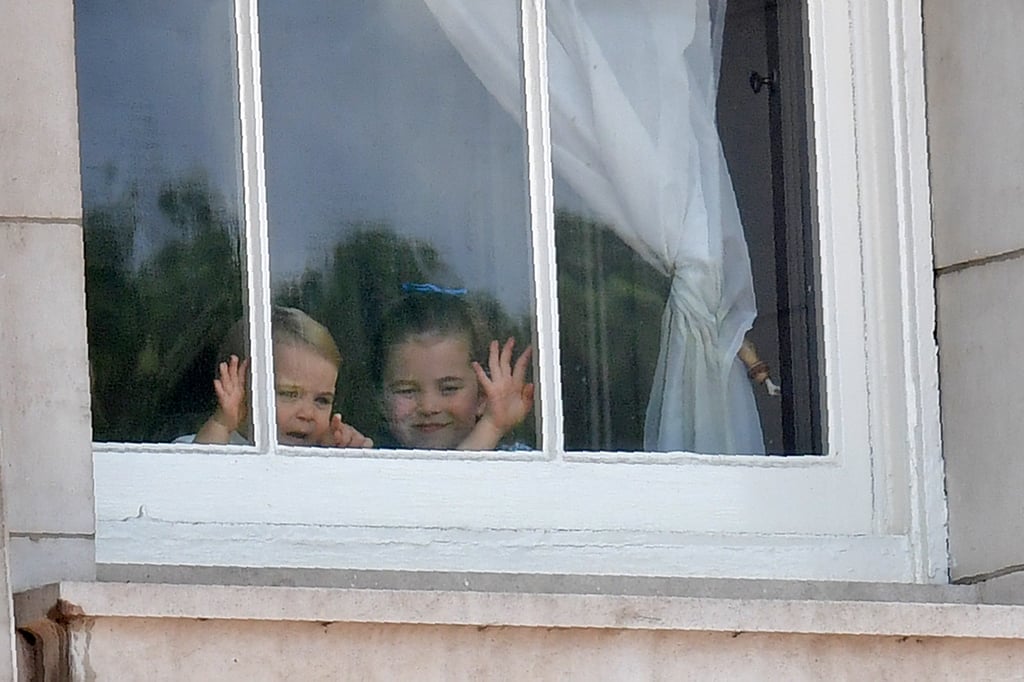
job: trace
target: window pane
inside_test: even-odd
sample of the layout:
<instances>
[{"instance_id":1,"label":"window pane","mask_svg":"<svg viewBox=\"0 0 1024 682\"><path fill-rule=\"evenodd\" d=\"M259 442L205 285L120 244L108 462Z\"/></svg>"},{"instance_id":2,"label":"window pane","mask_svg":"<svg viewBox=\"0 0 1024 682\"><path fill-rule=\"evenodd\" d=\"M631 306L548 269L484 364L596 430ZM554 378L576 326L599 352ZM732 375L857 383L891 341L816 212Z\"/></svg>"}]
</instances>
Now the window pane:
<instances>
[{"instance_id":1,"label":"window pane","mask_svg":"<svg viewBox=\"0 0 1024 682\"><path fill-rule=\"evenodd\" d=\"M383 315L403 296L402 283L432 284L440 289L467 289L459 298L471 307L485 340L515 336L519 352L532 338L530 226L527 197L524 132L521 127L523 91L519 52L517 2L503 0L511 20L506 25L514 47L501 104L467 65L427 4L400 0L296 3L277 0L259 2L272 285L275 303L302 310L327 327L342 352L336 406L351 424L384 446L414 446L385 425L381 387L389 354L374 355L375 337ZM535 444L531 417L506 437L505 442ZM418 295L443 297L457 294L430 292ZM421 447L444 447L440 440ZM485 361L478 349L473 357Z\"/></svg>"},{"instance_id":2,"label":"window pane","mask_svg":"<svg viewBox=\"0 0 1024 682\"><path fill-rule=\"evenodd\" d=\"M803 1L730 0L725 26L721 83L718 95L718 123L750 253L758 313L748 337L771 369L772 378L784 388L779 396L771 396L766 390L754 390L768 454L819 454L825 452L824 435L823 369L819 358L820 332L817 224L813 216L809 164L808 97L805 87ZM750 77L771 80L755 94Z\"/></svg>"},{"instance_id":3,"label":"window pane","mask_svg":"<svg viewBox=\"0 0 1024 682\"><path fill-rule=\"evenodd\" d=\"M98 441L160 442L195 432L215 407L213 381L218 349L232 324L243 315L245 270L243 240L237 88L232 0L183 0L178 2L89 0L75 3L76 53L78 77L90 363L92 372L94 437Z\"/></svg>"},{"instance_id":4,"label":"window pane","mask_svg":"<svg viewBox=\"0 0 1024 682\"><path fill-rule=\"evenodd\" d=\"M611 0L583 3L549 0L547 7L562 370L567 450L680 450L712 454L805 454L822 452L816 268L807 174L801 9L798 1L732 0L728 3L700 0L638 6ZM770 381L781 386L781 395L771 395L761 380L766 364Z\"/></svg>"}]
</instances>

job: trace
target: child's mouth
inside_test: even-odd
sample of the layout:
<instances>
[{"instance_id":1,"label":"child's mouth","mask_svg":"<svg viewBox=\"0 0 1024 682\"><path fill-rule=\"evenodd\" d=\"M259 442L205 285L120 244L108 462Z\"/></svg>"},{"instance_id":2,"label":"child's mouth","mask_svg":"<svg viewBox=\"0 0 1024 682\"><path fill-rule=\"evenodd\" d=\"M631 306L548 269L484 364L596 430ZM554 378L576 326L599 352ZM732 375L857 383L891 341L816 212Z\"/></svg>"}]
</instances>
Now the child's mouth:
<instances>
[{"instance_id":1,"label":"child's mouth","mask_svg":"<svg viewBox=\"0 0 1024 682\"><path fill-rule=\"evenodd\" d=\"M301 432L286 432L280 440L281 444L288 445L305 444L308 437L308 434Z\"/></svg>"},{"instance_id":2,"label":"child's mouth","mask_svg":"<svg viewBox=\"0 0 1024 682\"><path fill-rule=\"evenodd\" d=\"M430 423L426 424L419 424L414 427L421 432L428 433L433 433L440 430L444 429L448 424L436 423Z\"/></svg>"}]
</instances>

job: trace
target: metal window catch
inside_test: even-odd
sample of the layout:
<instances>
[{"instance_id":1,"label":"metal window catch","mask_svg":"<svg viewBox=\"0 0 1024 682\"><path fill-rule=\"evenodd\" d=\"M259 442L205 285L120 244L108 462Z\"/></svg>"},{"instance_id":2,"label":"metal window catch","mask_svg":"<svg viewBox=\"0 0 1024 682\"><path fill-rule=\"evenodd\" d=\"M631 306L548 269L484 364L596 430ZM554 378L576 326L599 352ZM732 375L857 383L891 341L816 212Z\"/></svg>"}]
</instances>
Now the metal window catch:
<instances>
[{"instance_id":1,"label":"metal window catch","mask_svg":"<svg viewBox=\"0 0 1024 682\"><path fill-rule=\"evenodd\" d=\"M768 75L762 75L756 71L752 71L749 77L749 83L752 90L755 94L759 94L766 85L770 93L775 92L778 81L778 74L777 70L772 70Z\"/></svg>"}]
</instances>

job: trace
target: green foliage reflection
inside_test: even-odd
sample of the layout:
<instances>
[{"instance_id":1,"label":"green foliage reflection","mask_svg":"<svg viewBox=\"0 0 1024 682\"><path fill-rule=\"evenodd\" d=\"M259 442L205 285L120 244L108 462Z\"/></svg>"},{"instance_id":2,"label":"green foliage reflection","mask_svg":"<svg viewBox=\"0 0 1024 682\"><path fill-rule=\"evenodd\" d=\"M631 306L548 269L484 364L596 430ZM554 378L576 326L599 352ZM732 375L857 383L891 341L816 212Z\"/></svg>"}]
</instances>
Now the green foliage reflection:
<instances>
[{"instance_id":1,"label":"green foliage reflection","mask_svg":"<svg viewBox=\"0 0 1024 682\"><path fill-rule=\"evenodd\" d=\"M155 202L161 217L170 227L171 235L147 257L138 258L140 198L132 189L115 201L85 211L86 284L93 394L93 433L96 441L163 442L196 430L214 406L212 383L217 348L230 326L243 315L245 269L239 223L202 179L188 178L164 186ZM659 322L668 287L667 279L642 261L607 228L577 215L561 211L556 217L561 359L566 447L572 450L642 450L643 419L658 349ZM343 353L336 409L361 431L376 436L381 433L381 410L371 366L372 339L383 309L400 293L400 283L410 281L457 285L445 260L430 243L398 235L384 223L344 224L325 264L274 283L274 303L303 309L330 329ZM520 349L534 340L530 318L515 319L489 292L469 292L486 328L494 338L517 337ZM535 424L531 418L511 436L520 442L535 443Z\"/></svg>"},{"instance_id":2,"label":"green foliage reflection","mask_svg":"<svg viewBox=\"0 0 1024 682\"><path fill-rule=\"evenodd\" d=\"M402 282L431 282L454 287L449 268L437 250L427 242L397 235L388 225L381 223L360 223L345 225L341 231L345 236L333 248L329 264L320 269L308 269L300 276L275 286L275 303L300 308L327 326L338 343L343 359L339 377L337 407L347 421L379 439L383 429L379 387L375 385L371 360L375 333L383 310L400 295ZM480 316L483 328L496 338L514 336L520 340L520 349L531 340L529 319L513 320L492 294L476 291L467 295ZM510 436L522 442L534 443L534 425L530 418Z\"/></svg>"},{"instance_id":3,"label":"green foliage reflection","mask_svg":"<svg viewBox=\"0 0 1024 682\"><path fill-rule=\"evenodd\" d=\"M643 450L643 423L659 347L660 321L669 289L669 280L645 262L607 227L569 212L561 211L556 214L556 246L558 277L561 371L566 450Z\"/></svg>"},{"instance_id":4,"label":"green foliage reflection","mask_svg":"<svg viewBox=\"0 0 1024 682\"><path fill-rule=\"evenodd\" d=\"M172 234L151 258L134 263L139 226L139 195L132 189L112 204L86 210L84 231L89 348L93 390L93 437L99 441L164 441L187 432L213 407L211 385L216 348L229 327L242 313L242 258L237 218L218 203L202 178L189 178L163 186L156 201L161 215L173 228Z\"/></svg>"}]
</instances>

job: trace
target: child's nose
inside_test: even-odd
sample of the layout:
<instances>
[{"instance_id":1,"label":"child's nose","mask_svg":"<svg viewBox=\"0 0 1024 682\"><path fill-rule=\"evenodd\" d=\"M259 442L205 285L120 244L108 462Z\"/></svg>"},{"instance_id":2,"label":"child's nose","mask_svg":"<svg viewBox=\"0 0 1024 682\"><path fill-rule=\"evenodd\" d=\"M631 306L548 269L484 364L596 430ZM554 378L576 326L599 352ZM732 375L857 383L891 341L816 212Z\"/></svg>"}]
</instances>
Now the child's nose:
<instances>
[{"instance_id":1,"label":"child's nose","mask_svg":"<svg viewBox=\"0 0 1024 682\"><path fill-rule=\"evenodd\" d=\"M315 416L316 406L312 400L301 400L295 416L305 420L313 420Z\"/></svg>"},{"instance_id":2,"label":"child's nose","mask_svg":"<svg viewBox=\"0 0 1024 682\"><path fill-rule=\"evenodd\" d=\"M433 414L441 411L441 396L436 392L430 391L426 391L421 394L419 404L419 408L421 412L428 414Z\"/></svg>"}]
</instances>

